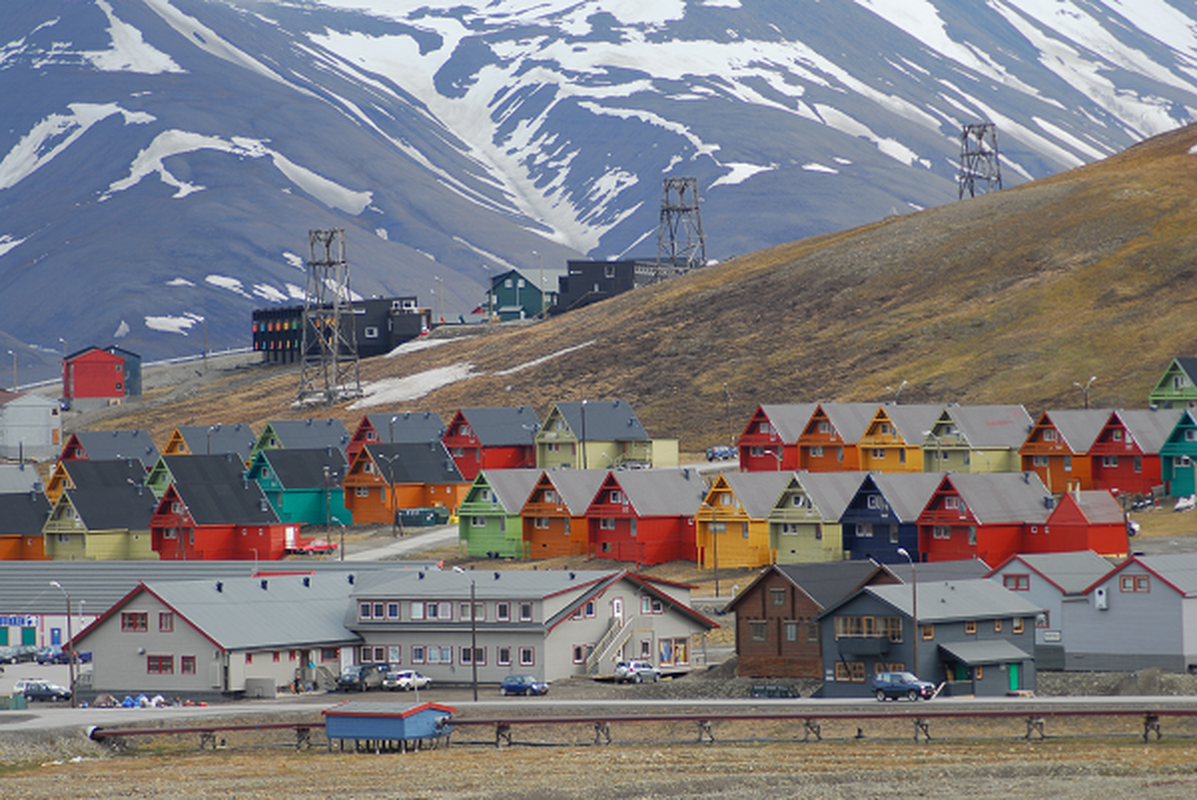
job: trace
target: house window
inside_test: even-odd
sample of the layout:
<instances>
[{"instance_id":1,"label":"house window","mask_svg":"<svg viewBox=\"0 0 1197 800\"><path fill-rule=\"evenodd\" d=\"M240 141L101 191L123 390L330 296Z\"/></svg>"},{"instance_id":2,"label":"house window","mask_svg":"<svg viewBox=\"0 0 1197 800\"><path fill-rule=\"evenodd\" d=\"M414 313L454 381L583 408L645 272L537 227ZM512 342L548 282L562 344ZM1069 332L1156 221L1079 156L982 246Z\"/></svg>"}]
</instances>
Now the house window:
<instances>
[{"instance_id":1,"label":"house window","mask_svg":"<svg viewBox=\"0 0 1197 800\"><path fill-rule=\"evenodd\" d=\"M867 497L866 504L867 508L872 509L881 509L881 499L879 495L868 495Z\"/></svg>"},{"instance_id":2,"label":"house window","mask_svg":"<svg viewBox=\"0 0 1197 800\"><path fill-rule=\"evenodd\" d=\"M421 664L425 663L425 647L421 645L411 645L411 658L413 664Z\"/></svg>"},{"instance_id":3,"label":"house window","mask_svg":"<svg viewBox=\"0 0 1197 800\"><path fill-rule=\"evenodd\" d=\"M823 434L831 434L831 427L830 422L825 420L817 422L817 429L818 433Z\"/></svg>"},{"instance_id":4,"label":"house window","mask_svg":"<svg viewBox=\"0 0 1197 800\"><path fill-rule=\"evenodd\" d=\"M147 655L147 674L173 674L174 670L174 657L167 655Z\"/></svg>"},{"instance_id":5,"label":"house window","mask_svg":"<svg viewBox=\"0 0 1197 800\"><path fill-rule=\"evenodd\" d=\"M959 498L955 496L949 496L944 498L944 503L943 507L948 510L955 510L959 509Z\"/></svg>"},{"instance_id":6,"label":"house window","mask_svg":"<svg viewBox=\"0 0 1197 800\"><path fill-rule=\"evenodd\" d=\"M994 619L994 632L998 633L1002 632L1003 628L1003 623L1001 619Z\"/></svg>"},{"instance_id":7,"label":"house window","mask_svg":"<svg viewBox=\"0 0 1197 800\"><path fill-rule=\"evenodd\" d=\"M889 529L889 542L895 545L899 543L899 529L897 525L891 525Z\"/></svg>"},{"instance_id":8,"label":"house window","mask_svg":"<svg viewBox=\"0 0 1197 800\"><path fill-rule=\"evenodd\" d=\"M545 517L535 517L534 520L534 528L537 529L545 530L549 528L549 518Z\"/></svg>"},{"instance_id":9,"label":"house window","mask_svg":"<svg viewBox=\"0 0 1197 800\"><path fill-rule=\"evenodd\" d=\"M487 524L487 520L486 517L480 516L472 516L470 522L471 527L476 528L485 528Z\"/></svg>"},{"instance_id":10,"label":"house window","mask_svg":"<svg viewBox=\"0 0 1197 800\"><path fill-rule=\"evenodd\" d=\"M1054 442L1057 440L1056 431L1050 428L1043 430L1042 435L1042 440L1046 442Z\"/></svg>"},{"instance_id":11,"label":"house window","mask_svg":"<svg viewBox=\"0 0 1197 800\"><path fill-rule=\"evenodd\" d=\"M379 331L378 327L374 326L369 326L364 329L365 338L370 339L377 339L379 336Z\"/></svg>"},{"instance_id":12,"label":"house window","mask_svg":"<svg viewBox=\"0 0 1197 800\"><path fill-rule=\"evenodd\" d=\"M1121 442L1123 439L1123 435L1121 430L1114 430L1111 432L1112 440L1116 442Z\"/></svg>"},{"instance_id":13,"label":"house window","mask_svg":"<svg viewBox=\"0 0 1197 800\"><path fill-rule=\"evenodd\" d=\"M355 488L355 497L360 498L368 498L370 494L370 489L368 487L359 486Z\"/></svg>"},{"instance_id":14,"label":"house window","mask_svg":"<svg viewBox=\"0 0 1197 800\"><path fill-rule=\"evenodd\" d=\"M942 539L946 540L951 538L951 534L950 527L946 526L937 526L933 526L932 536L936 539Z\"/></svg>"},{"instance_id":15,"label":"house window","mask_svg":"<svg viewBox=\"0 0 1197 800\"><path fill-rule=\"evenodd\" d=\"M520 666L530 666L534 665L534 648L530 647L519 647L519 660Z\"/></svg>"},{"instance_id":16,"label":"house window","mask_svg":"<svg viewBox=\"0 0 1197 800\"><path fill-rule=\"evenodd\" d=\"M387 615L388 619L400 619L400 605L396 602L387 603Z\"/></svg>"},{"instance_id":17,"label":"house window","mask_svg":"<svg viewBox=\"0 0 1197 800\"><path fill-rule=\"evenodd\" d=\"M169 612L159 612L159 628L160 632L173 632L173 613Z\"/></svg>"},{"instance_id":18,"label":"house window","mask_svg":"<svg viewBox=\"0 0 1197 800\"><path fill-rule=\"evenodd\" d=\"M1189 456L1185 455L1173 457L1173 463L1174 467L1189 467L1191 462Z\"/></svg>"},{"instance_id":19,"label":"house window","mask_svg":"<svg viewBox=\"0 0 1197 800\"><path fill-rule=\"evenodd\" d=\"M784 622L783 629L784 640L787 642L796 642L798 638L798 622Z\"/></svg>"},{"instance_id":20,"label":"house window","mask_svg":"<svg viewBox=\"0 0 1197 800\"><path fill-rule=\"evenodd\" d=\"M470 665L475 663L480 666L484 666L486 662L485 649L481 647L473 649L473 660L471 657L471 647L467 646L460 647L460 654L459 663L463 665Z\"/></svg>"},{"instance_id":21,"label":"house window","mask_svg":"<svg viewBox=\"0 0 1197 800\"><path fill-rule=\"evenodd\" d=\"M1149 576L1143 575L1123 575L1120 580L1120 590L1123 592L1149 592Z\"/></svg>"},{"instance_id":22,"label":"house window","mask_svg":"<svg viewBox=\"0 0 1197 800\"><path fill-rule=\"evenodd\" d=\"M185 655L180 658L181 673L192 675L196 674L196 658L193 654L189 656Z\"/></svg>"},{"instance_id":23,"label":"house window","mask_svg":"<svg viewBox=\"0 0 1197 800\"><path fill-rule=\"evenodd\" d=\"M870 457L875 460L884 460L886 452L885 449L879 448L873 448L870 452Z\"/></svg>"},{"instance_id":24,"label":"house window","mask_svg":"<svg viewBox=\"0 0 1197 800\"><path fill-rule=\"evenodd\" d=\"M964 630L965 634L976 634L977 630L977 626L975 621L966 621L964 624Z\"/></svg>"},{"instance_id":25,"label":"house window","mask_svg":"<svg viewBox=\"0 0 1197 800\"><path fill-rule=\"evenodd\" d=\"M616 490L609 493L609 504L622 504L624 501L623 496L621 491Z\"/></svg>"},{"instance_id":26,"label":"house window","mask_svg":"<svg viewBox=\"0 0 1197 800\"><path fill-rule=\"evenodd\" d=\"M763 621L749 621L749 627L750 641L755 642L767 642L767 622Z\"/></svg>"},{"instance_id":27,"label":"house window","mask_svg":"<svg viewBox=\"0 0 1197 800\"><path fill-rule=\"evenodd\" d=\"M327 662L339 660L339 650L336 648L321 648L321 662Z\"/></svg>"},{"instance_id":28,"label":"house window","mask_svg":"<svg viewBox=\"0 0 1197 800\"><path fill-rule=\"evenodd\" d=\"M434 646L426 646L426 655L427 663L432 664L453 664L453 655L451 647Z\"/></svg>"},{"instance_id":29,"label":"house window","mask_svg":"<svg viewBox=\"0 0 1197 800\"><path fill-rule=\"evenodd\" d=\"M459 618L464 621L471 619L470 612L470 603L464 602L460 604L459 613ZM485 621L485 603L477 602L474 606L475 615L473 619Z\"/></svg>"},{"instance_id":30,"label":"house window","mask_svg":"<svg viewBox=\"0 0 1197 800\"><path fill-rule=\"evenodd\" d=\"M1035 628L1045 629L1050 627L1050 619L1049 612L1045 610L1038 613L1035 620Z\"/></svg>"},{"instance_id":31,"label":"house window","mask_svg":"<svg viewBox=\"0 0 1197 800\"><path fill-rule=\"evenodd\" d=\"M824 454L822 446L812 446L810 449L810 456L813 458L822 458Z\"/></svg>"},{"instance_id":32,"label":"house window","mask_svg":"<svg viewBox=\"0 0 1197 800\"><path fill-rule=\"evenodd\" d=\"M121 628L122 632L146 632L148 629L148 612L123 612L121 615Z\"/></svg>"},{"instance_id":33,"label":"house window","mask_svg":"<svg viewBox=\"0 0 1197 800\"><path fill-rule=\"evenodd\" d=\"M1014 591L1029 591L1029 574L1008 574L1003 576L1003 586L1009 590Z\"/></svg>"},{"instance_id":34,"label":"house window","mask_svg":"<svg viewBox=\"0 0 1197 800\"><path fill-rule=\"evenodd\" d=\"M1067 454L1064 458L1064 471L1068 472L1072 472L1072 456Z\"/></svg>"},{"instance_id":35,"label":"house window","mask_svg":"<svg viewBox=\"0 0 1197 800\"><path fill-rule=\"evenodd\" d=\"M511 648L508 646L499 646L497 649L497 662L499 666L511 666Z\"/></svg>"},{"instance_id":36,"label":"house window","mask_svg":"<svg viewBox=\"0 0 1197 800\"><path fill-rule=\"evenodd\" d=\"M245 653L244 659L244 663L248 665L253 663L253 653Z\"/></svg>"},{"instance_id":37,"label":"house window","mask_svg":"<svg viewBox=\"0 0 1197 800\"><path fill-rule=\"evenodd\" d=\"M643 639L640 642L640 658L645 659L651 658L652 651L651 640Z\"/></svg>"},{"instance_id":38,"label":"house window","mask_svg":"<svg viewBox=\"0 0 1197 800\"><path fill-rule=\"evenodd\" d=\"M771 604L774 606L784 606L786 601L786 590L783 588L770 589Z\"/></svg>"},{"instance_id":39,"label":"house window","mask_svg":"<svg viewBox=\"0 0 1197 800\"><path fill-rule=\"evenodd\" d=\"M1197 429L1185 429L1185 441L1190 442L1197 441Z\"/></svg>"},{"instance_id":40,"label":"house window","mask_svg":"<svg viewBox=\"0 0 1197 800\"><path fill-rule=\"evenodd\" d=\"M820 641L821 637L820 628L817 622L806 622L806 641L810 643L816 643Z\"/></svg>"},{"instance_id":41,"label":"house window","mask_svg":"<svg viewBox=\"0 0 1197 800\"><path fill-rule=\"evenodd\" d=\"M585 616L588 618L594 618L596 615L596 608L594 600L588 601L585 605Z\"/></svg>"},{"instance_id":42,"label":"house window","mask_svg":"<svg viewBox=\"0 0 1197 800\"><path fill-rule=\"evenodd\" d=\"M1102 468L1116 468L1118 465L1118 456L1114 455L1106 455L1102 457Z\"/></svg>"},{"instance_id":43,"label":"house window","mask_svg":"<svg viewBox=\"0 0 1197 800\"><path fill-rule=\"evenodd\" d=\"M600 530L615 530L615 518L600 518L598 521Z\"/></svg>"},{"instance_id":44,"label":"house window","mask_svg":"<svg viewBox=\"0 0 1197 800\"><path fill-rule=\"evenodd\" d=\"M873 525L868 523L865 524L860 524L856 525L856 536L859 538L873 538Z\"/></svg>"},{"instance_id":45,"label":"house window","mask_svg":"<svg viewBox=\"0 0 1197 800\"><path fill-rule=\"evenodd\" d=\"M573 645L572 652L572 663L577 664L581 664L585 662L586 658L586 646L582 645Z\"/></svg>"},{"instance_id":46,"label":"house window","mask_svg":"<svg viewBox=\"0 0 1197 800\"><path fill-rule=\"evenodd\" d=\"M1032 457L1032 466L1035 467L1045 468L1048 466L1049 460L1047 456L1043 455L1036 455Z\"/></svg>"},{"instance_id":47,"label":"house window","mask_svg":"<svg viewBox=\"0 0 1197 800\"><path fill-rule=\"evenodd\" d=\"M968 531L968 544L971 546L975 546L977 543L977 535L975 526L969 526Z\"/></svg>"},{"instance_id":48,"label":"house window","mask_svg":"<svg viewBox=\"0 0 1197 800\"><path fill-rule=\"evenodd\" d=\"M411 620L423 620L425 617L425 604L421 601L412 601L411 606Z\"/></svg>"},{"instance_id":49,"label":"house window","mask_svg":"<svg viewBox=\"0 0 1197 800\"><path fill-rule=\"evenodd\" d=\"M371 611L372 607L370 603L359 603L359 620L366 620L371 619Z\"/></svg>"},{"instance_id":50,"label":"house window","mask_svg":"<svg viewBox=\"0 0 1197 800\"><path fill-rule=\"evenodd\" d=\"M498 621L510 621L510 607L508 602L498 602L496 605L496 617Z\"/></svg>"},{"instance_id":51,"label":"house window","mask_svg":"<svg viewBox=\"0 0 1197 800\"><path fill-rule=\"evenodd\" d=\"M521 622L531 622L533 618L533 607L531 603L521 603L519 609Z\"/></svg>"},{"instance_id":52,"label":"house window","mask_svg":"<svg viewBox=\"0 0 1197 800\"><path fill-rule=\"evenodd\" d=\"M1142 457L1137 455L1133 457L1133 471L1137 474L1142 472Z\"/></svg>"},{"instance_id":53,"label":"house window","mask_svg":"<svg viewBox=\"0 0 1197 800\"><path fill-rule=\"evenodd\" d=\"M928 624L924 624L920 626L921 632L921 638L925 641L930 641L934 639L934 625Z\"/></svg>"},{"instance_id":54,"label":"house window","mask_svg":"<svg viewBox=\"0 0 1197 800\"><path fill-rule=\"evenodd\" d=\"M1017 617L1013 618L1012 625L1012 632L1016 634L1020 634L1024 632L1024 622L1023 618Z\"/></svg>"}]
</instances>

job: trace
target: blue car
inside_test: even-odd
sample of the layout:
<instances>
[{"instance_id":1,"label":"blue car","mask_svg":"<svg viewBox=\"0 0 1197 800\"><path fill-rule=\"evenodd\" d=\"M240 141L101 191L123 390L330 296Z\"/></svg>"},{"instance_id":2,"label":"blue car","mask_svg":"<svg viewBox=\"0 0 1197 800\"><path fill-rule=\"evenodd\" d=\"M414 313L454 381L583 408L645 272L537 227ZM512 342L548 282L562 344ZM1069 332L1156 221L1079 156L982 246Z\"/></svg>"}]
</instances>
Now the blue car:
<instances>
[{"instance_id":1,"label":"blue car","mask_svg":"<svg viewBox=\"0 0 1197 800\"><path fill-rule=\"evenodd\" d=\"M935 688L934 684L921 680L911 672L881 672L874 677L872 685L877 701L905 697L912 701L916 701L921 698L930 699L935 695Z\"/></svg>"},{"instance_id":2,"label":"blue car","mask_svg":"<svg viewBox=\"0 0 1197 800\"><path fill-rule=\"evenodd\" d=\"M509 695L543 695L548 693L549 683L540 681L529 675L513 675L505 677L500 686L500 694L504 696Z\"/></svg>"}]
</instances>

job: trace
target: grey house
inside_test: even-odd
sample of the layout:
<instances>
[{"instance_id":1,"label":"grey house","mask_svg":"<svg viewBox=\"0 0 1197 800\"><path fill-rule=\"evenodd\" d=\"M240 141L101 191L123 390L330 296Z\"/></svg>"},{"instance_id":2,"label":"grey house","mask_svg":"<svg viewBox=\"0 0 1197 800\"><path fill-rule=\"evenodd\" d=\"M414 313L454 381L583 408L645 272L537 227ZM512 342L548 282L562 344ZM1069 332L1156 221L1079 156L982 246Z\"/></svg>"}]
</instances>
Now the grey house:
<instances>
[{"instance_id":1,"label":"grey house","mask_svg":"<svg viewBox=\"0 0 1197 800\"><path fill-rule=\"evenodd\" d=\"M1064 620L1063 607L1065 602L1074 599L1084 600L1085 590L1112 570L1111 562L1091 551L1057 553L1025 554L1015 555L986 575L1008 590L1019 594L1042 609L1035 619L1035 656L1038 670L1061 670L1065 668L1065 651L1070 642L1063 627Z\"/></svg>"},{"instance_id":2,"label":"grey house","mask_svg":"<svg viewBox=\"0 0 1197 800\"><path fill-rule=\"evenodd\" d=\"M949 695L1002 696L1015 692L1033 691L1036 684L1033 627L1039 608L993 581L984 579L895 585L867 586L827 609L818 617L823 643L824 697L870 696L872 675L887 670L914 670L917 650L917 674L924 679L943 686L942 691Z\"/></svg>"},{"instance_id":3,"label":"grey house","mask_svg":"<svg viewBox=\"0 0 1197 800\"><path fill-rule=\"evenodd\" d=\"M1104 670L1117 671L1156 668L1177 672L1197 670L1197 553L1131 557L1076 595L1068 596L1063 603L1063 631L1066 638L1065 670Z\"/></svg>"},{"instance_id":4,"label":"grey house","mask_svg":"<svg viewBox=\"0 0 1197 800\"><path fill-rule=\"evenodd\" d=\"M11 459L53 460L59 455L62 445L62 420L58 401L35 393L17 393L0 390L0 457Z\"/></svg>"}]
</instances>

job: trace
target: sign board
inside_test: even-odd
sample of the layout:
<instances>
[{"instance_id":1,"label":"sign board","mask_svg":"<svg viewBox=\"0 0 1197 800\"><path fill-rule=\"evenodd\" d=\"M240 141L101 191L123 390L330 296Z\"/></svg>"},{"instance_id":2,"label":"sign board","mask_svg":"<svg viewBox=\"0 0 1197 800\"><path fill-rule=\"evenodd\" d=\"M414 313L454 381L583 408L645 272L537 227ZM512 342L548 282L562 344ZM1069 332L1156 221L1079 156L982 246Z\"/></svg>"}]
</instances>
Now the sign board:
<instances>
[{"instance_id":1,"label":"sign board","mask_svg":"<svg viewBox=\"0 0 1197 800\"><path fill-rule=\"evenodd\" d=\"M1060 642L1062 638L1062 634L1060 630L1047 630L1043 632L1043 642Z\"/></svg>"},{"instance_id":2,"label":"sign board","mask_svg":"<svg viewBox=\"0 0 1197 800\"><path fill-rule=\"evenodd\" d=\"M41 619L40 615L0 615L0 627L39 627Z\"/></svg>"}]
</instances>

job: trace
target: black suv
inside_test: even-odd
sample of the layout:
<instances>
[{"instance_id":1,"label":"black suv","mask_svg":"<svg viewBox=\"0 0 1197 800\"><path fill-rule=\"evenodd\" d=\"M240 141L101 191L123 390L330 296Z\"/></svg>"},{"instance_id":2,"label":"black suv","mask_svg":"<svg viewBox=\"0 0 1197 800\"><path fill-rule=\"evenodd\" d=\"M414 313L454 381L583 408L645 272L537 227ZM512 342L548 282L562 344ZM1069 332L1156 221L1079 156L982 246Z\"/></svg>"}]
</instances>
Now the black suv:
<instances>
[{"instance_id":1,"label":"black suv","mask_svg":"<svg viewBox=\"0 0 1197 800\"><path fill-rule=\"evenodd\" d=\"M358 664L348 666L343 669L337 681L337 689L343 691L365 691L369 689L381 689L383 680L390 669L389 664Z\"/></svg>"},{"instance_id":2,"label":"black suv","mask_svg":"<svg viewBox=\"0 0 1197 800\"><path fill-rule=\"evenodd\" d=\"M905 697L915 702L920 698L929 699L934 696L935 688L933 684L919 679L911 672L883 672L875 675L872 684L876 698L880 701Z\"/></svg>"}]
</instances>

